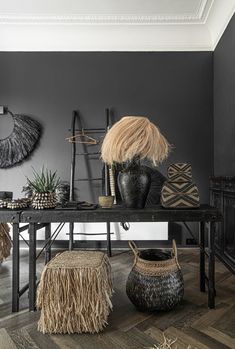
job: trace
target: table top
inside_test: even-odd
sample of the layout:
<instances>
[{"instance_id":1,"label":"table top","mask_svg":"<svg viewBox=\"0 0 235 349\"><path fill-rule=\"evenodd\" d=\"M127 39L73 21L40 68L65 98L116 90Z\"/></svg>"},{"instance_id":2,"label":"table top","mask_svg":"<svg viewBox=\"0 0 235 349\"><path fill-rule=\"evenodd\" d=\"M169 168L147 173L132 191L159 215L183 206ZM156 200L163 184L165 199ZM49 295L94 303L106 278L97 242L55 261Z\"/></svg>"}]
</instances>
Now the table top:
<instances>
[{"instance_id":1,"label":"table top","mask_svg":"<svg viewBox=\"0 0 235 349\"><path fill-rule=\"evenodd\" d=\"M20 217L21 211L17 210L5 209L0 209L0 222L3 223L19 223L20 221Z\"/></svg>"},{"instance_id":2,"label":"table top","mask_svg":"<svg viewBox=\"0 0 235 349\"><path fill-rule=\"evenodd\" d=\"M93 210L79 210L57 209L36 210L30 209L22 211L20 215L20 222L30 223L68 222L166 222L164 221L173 222L189 221L187 222L200 221L208 222L213 221L221 221L223 218L222 214L219 209L206 205L202 205L198 208L190 209L166 209L161 206L155 206L142 209L130 209L120 206L115 206L110 209L104 209L100 208ZM0 212L0 222L1 220L1 210Z\"/></svg>"},{"instance_id":3,"label":"table top","mask_svg":"<svg viewBox=\"0 0 235 349\"><path fill-rule=\"evenodd\" d=\"M57 209L33 210L35 209L19 210L0 209L0 222L23 223L31 223L68 222L166 222L164 221L173 222L189 221L187 222L200 221L208 222L213 221L222 221L223 217L219 209L206 205L202 205L198 208L190 209L168 209L158 206L149 207L142 209L128 209L122 206L115 206L110 209L104 209L100 208L93 210L79 210Z\"/></svg>"}]
</instances>

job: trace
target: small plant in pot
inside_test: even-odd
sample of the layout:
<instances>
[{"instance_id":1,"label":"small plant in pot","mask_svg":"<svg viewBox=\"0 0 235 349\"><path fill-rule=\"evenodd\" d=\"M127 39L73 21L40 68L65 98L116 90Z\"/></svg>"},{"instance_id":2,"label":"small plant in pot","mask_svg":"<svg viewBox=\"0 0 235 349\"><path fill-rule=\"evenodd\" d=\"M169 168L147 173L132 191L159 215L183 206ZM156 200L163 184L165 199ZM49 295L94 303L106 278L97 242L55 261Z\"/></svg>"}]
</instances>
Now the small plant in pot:
<instances>
[{"instance_id":1,"label":"small plant in pot","mask_svg":"<svg viewBox=\"0 0 235 349\"><path fill-rule=\"evenodd\" d=\"M151 181L150 175L146 171L144 166L141 166L141 160L148 160L155 166L161 163L169 155L170 146L167 140L161 133L157 126L152 123L147 117L137 116L126 116L113 125L106 135L102 144L101 155L103 161L109 165L118 164L122 164L123 170L118 173L118 185L122 199L126 207L131 208L144 208L150 187Z\"/></svg>"},{"instance_id":2,"label":"small plant in pot","mask_svg":"<svg viewBox=\"0 0 235 349\"><path fill-rule=\"evenodd\" d=\"M32 207L36 209L44 209L55 208L57 200L56 199L56 190L60 184L60 179L57 175L57 171L53 171L46 169L43 167L39 173L33 168L33 179L29 179L27 176L27 183L29 188L33 190Z\"/></svg>"}]
</instances>

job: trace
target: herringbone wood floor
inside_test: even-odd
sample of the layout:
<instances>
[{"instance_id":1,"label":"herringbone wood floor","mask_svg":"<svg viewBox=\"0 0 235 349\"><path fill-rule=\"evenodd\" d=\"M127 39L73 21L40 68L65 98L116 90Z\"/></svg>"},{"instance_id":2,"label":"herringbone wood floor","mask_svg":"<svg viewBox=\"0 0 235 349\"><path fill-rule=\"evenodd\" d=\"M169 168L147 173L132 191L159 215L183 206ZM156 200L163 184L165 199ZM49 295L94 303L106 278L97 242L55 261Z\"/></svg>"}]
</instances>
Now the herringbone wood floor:
<instances>
[{"instance_id":1,"label":"herringbone wood floor","mask_svg":"<svg viewBox=\"0 0 235 349\"><path fill-rule=\"evenodd\" d=\"M167 338L178 338L177 342L172 348L184 349L191 345L191 348L204 349L225 349L230 348L235 349L235 278L220 262L216 260L216 275L217 293L215 310L207 310L207 294L200 293L198 289L198 250L187 249L179 251L179 260L183 271L185 283L185 295L183 303L171 312L149 314L138 312L129 301L125 293L125 283L132 264L133 258L130 252L117 252L111 259L114 281L115 293L113 297L114 309L109 318L109 325L102 334L92 335L43 335L37 331L38 312L29 313L27 309L27 294L23 296L20 313L11 314L11 259L7 260L0 268L0 349L44 349L48 348L53 349L114 349L118 348L129 349L138 349L151 347L163 341L163 331ZM26 251L22 251L21 274L23 283L27 278L28 266L28 256ZM43 266L43 259L38 266L39 271Z\"/></svg>"}]
</instances>

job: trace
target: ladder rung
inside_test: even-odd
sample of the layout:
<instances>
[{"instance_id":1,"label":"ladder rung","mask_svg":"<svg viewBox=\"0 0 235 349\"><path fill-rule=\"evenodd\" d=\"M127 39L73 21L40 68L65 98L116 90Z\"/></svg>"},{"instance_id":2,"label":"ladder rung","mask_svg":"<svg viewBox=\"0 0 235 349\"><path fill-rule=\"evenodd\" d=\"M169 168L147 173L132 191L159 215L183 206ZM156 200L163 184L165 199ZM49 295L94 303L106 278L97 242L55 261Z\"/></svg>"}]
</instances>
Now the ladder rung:
<instances>
[{"instance_id":1,"label":"ladder rung","mask_svg":"<svg viewBox=\"0 0 235 349\"><path fill-rule=\"evenodd\" d=\"M93 236L100 235L107 235L107 233L73 233L73 235L88 235L86 236L93 235ZM110 235L114 235L114 233L110 233ZM68 233L66 233L66 235L71 235Z\"/></svg>"},{"instance_id":2,"label":"ladder rung","mask_svg":"<svg viewBox=\"0 0 235 349\"><path fill-rule=\"evenodd\" d=\"M103 128L90 129L84 128L83 130L81 129L77 129L77 127L74 131L78 132L82 132L83 131L87 133L104 133L107 131L105 130L107 129ZM68 129L68 131L73 131L70 129Z\"/></svg>"},{"instance_id":3,"label":"ladder rung","mask_svg":"<svg viewBox=\"0 0 235 349\"><path fill-rule=\"evenodd\" d=\"M100 152L93 152L87 153L89 152L85 152L83 153L76 153L76 155L99 155L102 153Z\"/></svg>"},{"instance_id":4,"label":"ladder rung","mask_svg":"<svg viewBox=\"0 0 235 349\"><path fill-rule=\"evenodd\" d=\"M81 179L77 179L74 181L94 181L103 180L103 178L93 178L89 179L87 178L83 178Z\"/></svg>"}]
</instances>

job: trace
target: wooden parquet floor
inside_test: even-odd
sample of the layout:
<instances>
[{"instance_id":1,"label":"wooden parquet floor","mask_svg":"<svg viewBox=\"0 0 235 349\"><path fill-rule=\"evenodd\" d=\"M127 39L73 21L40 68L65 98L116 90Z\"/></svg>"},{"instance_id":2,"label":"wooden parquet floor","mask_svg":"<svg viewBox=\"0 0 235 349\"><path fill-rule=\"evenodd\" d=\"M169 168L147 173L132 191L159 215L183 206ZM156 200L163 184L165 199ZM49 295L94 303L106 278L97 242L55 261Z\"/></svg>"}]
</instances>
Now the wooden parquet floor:
<instances>
[{"instance_id":1,"label":"wooden parquet floor","mask_svg":"<svg viewBox=\"0 0 235 349\"><path fill-rule=\"evenodd\" d=\"M20 313L11 314L11 259L7 260L0 268L0 349L112 349L139 349L148 348L163 342L163 332L168 339L178 338L172 349L187 349L189 345L194 349L235 349L235 277L220 262L216 260L216 284L217 293L215 310L208 310L207 305L207 294L200 293L198 287L199 282L198 273L198 251L194 249L179 250L179 260L183 271L185 283L185 294L183 303L171 312L152 313L152 314L138 312L130 302L125 293L125 283L132 264L133 258L130 252L116 252L115 256L111 258L115 292L113 298L114 309L109 318L109 324L103 333L95 335L84 334L80 335L44 335L37 331L38 312L30 313L27 309L27 293L22 299ZM21 275L23 283L27 278L28 266L28 258L27 251L22 250ZM43 269L43 259L38 266L38 270Z\"/></svg>"}]
</instances>

